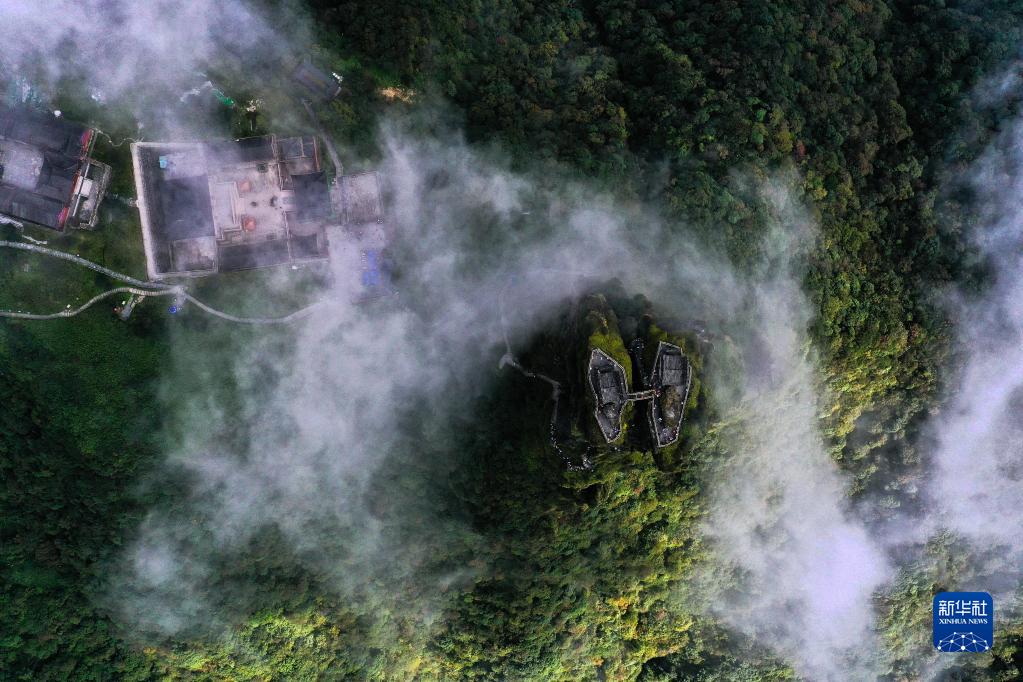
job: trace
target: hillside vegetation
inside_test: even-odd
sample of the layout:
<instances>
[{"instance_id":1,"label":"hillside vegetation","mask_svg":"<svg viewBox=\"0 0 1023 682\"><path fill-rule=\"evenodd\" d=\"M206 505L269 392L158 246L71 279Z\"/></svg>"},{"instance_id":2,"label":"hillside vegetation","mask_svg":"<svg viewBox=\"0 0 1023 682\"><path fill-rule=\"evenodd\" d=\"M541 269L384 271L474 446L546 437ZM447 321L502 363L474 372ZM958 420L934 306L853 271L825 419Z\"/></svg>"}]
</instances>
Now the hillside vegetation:
<instances>
[{"instance_id":1,"label":"hillside vegetation","mask_svg":"<svg viewBox=\"0 0 1023 682\"><path fill-rule=\"evenodd\" d=\"M651 202L670 224L688 225L709 248L721 248L740 271L758 264L770 211L735 174L760 180L779 173L793 179L820 230L803 284L815 311L811 337L822 356L822 382L829 388L824 425L833 459L853 479L853 497L884 489L895 507L913 505L921 459L913 437L949 363L948 325L930 295L943 284L982 288L985 274L967 245L973 225L967 199L942 193L942 176L976 156L1011 109L975 103L969 92L1017 56L1023 3L1006 0L919 1L729 0L699 2L459 0L387 3L307 1L316 29L315 56L346 75L343 97L319 111L324 127L353 149L372 155L376 122L385 111L441 107L476 145L499 145L525 173L556 169L586 178L625 201ZM706 558L698 527L704 510L703 468L723 455L713 396L697 387L679 446L653 452L635 427L587 468L566 468L592 446L579 422L560 457L549 441L550 387L509 371L440 436L392 455L375 485L402 492L470 529L445 539L446 552L424 561L438 577L459 571L436 599L414 580L387 575L365 593L341 595L269 530L236 556L205 600L233 616L219 627L165 636L127 631L113 617L103 594L108 568L152 507L182 505L188 481L143 486L159 462L167 427L159 381L172 342L164 310L148 303L125 325L98 308L73 320L41 324L0 321L0 678L15 680L401 680L788 680L795 673L768 653L718 625L682 596L687 577ZM657 317L657 300L641 311L612 285L591 298L571 335L556 326L537 337L523 362L571 382L570 367L545 364L544 348L564 348L566 357L592 346L625 353L616 316L647 317L647 338L674 338L703 372L704 363L733 362L725 343L705 355L695 340ZM962 569L938 540L925 562L905 567L898 584L880 603L891 679L913 679L915 640L934 590ZM0 307L60 309L106 287L102 277L4 252L0 259ZM110 200L100 233L54 238L51 245L139 274L137 216ZM1011 626L994 652L971 661L962 679L1020 679L1020 626ZM230 345L224 329L195 317L182 321L175 340L200 352ZM270 119L218 112L223 129L238 135L265 131ZM122 150L107 149L122 195L131 195L130 168ZM218 397L226 421L244 423L235 385ZM394 542L415 542L421 528L384 520ZM107 115L69 95L67 115ZM249 282L239 282L208 294L238 301ZM425 456L444 441L447 469ZM408 603L430 605L429 628ZM585 399L565 398L583 416ZM225 65L225 88L238 82Z\"/></svg>"}]
</instances>

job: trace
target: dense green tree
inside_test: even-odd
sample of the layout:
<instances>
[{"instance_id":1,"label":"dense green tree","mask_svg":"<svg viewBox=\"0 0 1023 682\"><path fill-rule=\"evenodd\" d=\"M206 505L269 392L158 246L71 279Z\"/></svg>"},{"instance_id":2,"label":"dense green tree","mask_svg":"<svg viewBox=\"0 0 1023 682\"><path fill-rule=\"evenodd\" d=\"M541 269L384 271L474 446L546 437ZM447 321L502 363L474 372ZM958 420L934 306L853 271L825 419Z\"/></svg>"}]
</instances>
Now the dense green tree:
<instances>
[{"instance_id":1,"label":"dense green tree","mask_svg":"<svg viewBox=\"0 0 1023 682\"><path fill-rule=\"evenodd\" d=\"M929 296L936 285L984 280L968 245L975 218L967 196L943 191L946 169L970 162L1017 104L976 102L970 91L1018 53L1023 2L1004 0L861 0L846 2L759 0L559 0L549 3L485 0L364 3L307 1L317 32L316 57L345 72L345 97L318 111L324 129L365 152L387 88L418 93L421 102L447 101L474 144L506 148L520 166L559 165L612 189L618 198L648 200L673 224L684 224L742 269L759 262L771 209L749 187L771 174L792 177L820 234L809 256L805 288L817 311L812 330L830 393L826 424L835 459L855 477L854 495L884 489L887 503L870 511L875 517L912 503L921 455L912 440L921 415L934 399L947 351L947 324ZM451 587L433 627L420 628L401 600L416 598L414 585L388 582L393 598L336 595L269 531L223 561L218 605L236 595L231 585L248 584L229 636L155 637L144 647L116 627L94 598L103 567L152 504L174 505L175 490L140 490L162 427L155 390L166 336L158 317L142 310L131 325L116 324L106 310L47 327L4 322L0 329L0 677L14 679L644 679L743 680L792 678L792 671L678 604L676 589L702 557L700 467L723 454L711 428L713 399L696 392L682 447L653 453L635 428L582 471L564 467L594 453L577 420L565 455L548 443L546 389L519 377L508 378L472 405L479 418L452 425L457 473L443 476L409 455L396 459L385 484L445 495L445 510L467 520L479 538L432 559L437 570L462 561L482 576ZM911 675L916 642L904 638L924 620L926 595L959 570L940 541L920 564L907 567L879 605L893 676ZM105 285L91 274L70 276L4 253L0 269L0 305L19 305L41 289L57 286L48 303ZM555 345L571 358L596 345L621 354L615 291L587 303L583 338L548 329L526 359L539 367ZM262 131L287 118L288 101L221 64L225 88L236 81L238 98L266 101L256 113L210 107L196 116L221 122L236 134ZM109 239L61 242L119 269L137 268L138 228L123 207L113 206ZM1010 625L990 658L956 673L965 679L1019 677L1019 628ZM584 416L579 378L562 366L543 367L573 386L565 405ZM130 196L126 151L104 150L120 170L114 192ZM695 340L677 338L697 364L704 360ZM64 108L101 116L94 105L69 102Z\"/></svg>"}]
</instances>

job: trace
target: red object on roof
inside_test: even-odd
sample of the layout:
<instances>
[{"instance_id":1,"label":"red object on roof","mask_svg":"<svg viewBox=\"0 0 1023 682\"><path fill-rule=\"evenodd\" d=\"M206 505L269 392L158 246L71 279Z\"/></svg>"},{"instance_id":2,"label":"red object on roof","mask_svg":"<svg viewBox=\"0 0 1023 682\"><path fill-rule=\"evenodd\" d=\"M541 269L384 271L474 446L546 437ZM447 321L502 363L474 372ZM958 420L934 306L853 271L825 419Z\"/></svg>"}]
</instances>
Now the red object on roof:
<instances>
[{"instance_id":1,"label":"red object on roof","mask_svg":"<svg viewBox=\"0 0 1023 682\"><path fill-rule=\"evenodd\" d=\"M250 232L255 231L257 224L256 218L252 216L247 216L242 216L241 222L243 230Z\"/></svg>"},{"instance_id":2,"label":"red object on roof","mask_svg":"<svg viewBox=\"0 0 1023 682\"><path fill-rule=\"evenodd\" d=\"M93 134L93 129L86 129L86 131L82 134L81 139L82 156L88 153L89 144L92 138Z\"/></svg>"}]
</instances>

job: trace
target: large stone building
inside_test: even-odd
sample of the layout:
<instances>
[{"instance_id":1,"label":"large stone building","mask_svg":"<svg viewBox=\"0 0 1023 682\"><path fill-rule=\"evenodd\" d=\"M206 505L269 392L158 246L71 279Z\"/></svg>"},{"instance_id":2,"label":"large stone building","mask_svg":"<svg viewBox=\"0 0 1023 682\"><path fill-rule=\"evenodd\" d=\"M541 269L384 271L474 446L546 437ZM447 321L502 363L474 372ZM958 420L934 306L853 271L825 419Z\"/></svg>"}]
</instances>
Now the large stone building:
<instances>
[{"instance_id":1,"label":"large stone building","mask_svg":"<svg viewBox=\"0 0 1023 682\"><path fill-rule=\"evenodd\" d=\"M650 429L658 446L666 446L675 442L678 438L681 425L692 382L692 366L680 348L673 344L659 342L650 381L654 392L648 413Z\"/></svg>"},{"instance_id":2,"label":"large stone building","mask_svg":"<svg viewBox=\"0 0 1023 682\"><path fill-rule=\"evenodd\" d=\"M679 346L661 341L658 346L649 380L650 386L636 392L629 392L624 368L606 353L599 349L592 350L588 368L589 381L595 404L594 416L605 438L610 444L621 435L623 410L629 402L649 400L648 419L650 432L658 448L674 444L678 439L692 383L692 366ZM640 342L635 362L640 363L642 347Z\"/></svg>"},{"instance_id":3,"label":"large stone building","mask_svg":"<svg viewBox=\"0 0 1023 682\"><path fill-rule=\"evenodd\" d=\"M318 139L310 136L279 138L273 135L236 140L186 143L154 142L134 143L131 148L148 274L153 279L202 276L216 273L328 259L333 262L335 278L356 302L391 294L389 259L384 255L391 239L384 221L379 178L373 171L329 179Z\"/></svg>"},{"instance_id":4,"label":"large stone building","mask_svg":"<svg viewBox=\"0 0 1023 682\"><path fill-rule=\"evenodd\" d=\"M10 222L34 224L63 232L67 228L92 228L97 224L99 206L109 182L110 167L90 158L97 137L96 130L52 115L23 108L13 109L0 105L0 214Z\"/></svg>"},{"instance_id":5,"label":"large stone building","mask_svg":"<svg viewBox=\"0 0 1023 682\"><path fill-rule=\"evenodd\" d=\"M149 277L156 279L171 276L195 276L327 258L326 226L335 223L327 175L321 165L320 148L315 138L266 136L226 141L181 143L151 142L133 144L131 148Z\"/></svg>"},{"instance_id":6,"label":"large stone building","mask_svg":"<svg viewBox=\"0 0 1023 682\"><path fill-rule=\"evenodd\" d=\"M595 403L594 416L607 442L615 441L622 433L622 413L629 400L626 374L624 368L608 354L599 349L592 349L588 370L588 377Z\"/></svg>"}]
</instances>

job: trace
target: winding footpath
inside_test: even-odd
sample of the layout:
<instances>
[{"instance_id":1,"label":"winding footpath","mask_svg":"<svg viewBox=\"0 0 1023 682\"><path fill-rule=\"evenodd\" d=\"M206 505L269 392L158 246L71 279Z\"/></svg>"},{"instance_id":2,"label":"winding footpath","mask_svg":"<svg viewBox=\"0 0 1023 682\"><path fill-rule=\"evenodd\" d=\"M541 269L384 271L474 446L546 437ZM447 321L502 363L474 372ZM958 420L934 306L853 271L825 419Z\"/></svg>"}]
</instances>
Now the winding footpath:
<instances>
[{"instance_id":1,"label":"winding footpath","mask_svg":"<svg viewBox=\"0 0 1023 682\"><path fill-rule=\"evenodd\" d=\"M98 302L113 295L126 293L147 296L174 296L181 300L189 301L204 312L229 322L244 324L288 324L306 317L319 308L325 305L326 301L319 301L282 317L255 318L235 316L216 309L189 294L182 285L140 280L115 271L76 255L32 244L0 240L0 248L7 248L29 252L60 259L82 266L131 286L118 287L97 295L78 308L69 308L55 313L41 314L8 310L0 310L0 318L7 318L33 320L48 320L74 317Z\"/></svg>"}]
</instances>

